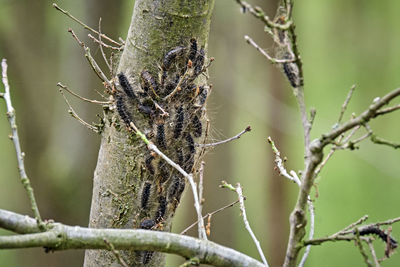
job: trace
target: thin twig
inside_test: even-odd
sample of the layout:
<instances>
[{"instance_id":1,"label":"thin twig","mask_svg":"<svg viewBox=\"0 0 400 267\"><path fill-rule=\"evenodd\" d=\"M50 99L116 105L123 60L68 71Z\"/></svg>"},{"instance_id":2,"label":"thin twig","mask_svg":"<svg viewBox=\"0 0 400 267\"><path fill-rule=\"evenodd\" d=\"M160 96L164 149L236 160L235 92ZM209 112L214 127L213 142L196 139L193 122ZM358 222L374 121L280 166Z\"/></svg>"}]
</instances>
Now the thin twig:
<instances>
[{"instance_id":1,"label":"thin twig","mask_svg":"<svg viewBox=\"0 0 400 267\"><path fill-rule=\"evenodd\" d=\"M200 208L200 212L202 212L203 205L204 201L203 196L203 186L204 170L205 162L203 161L202 160L200 165L199 172L199 192Z\"/></svg>"},{"instance_id":2,"label":"thin twig","mask_svg":"<svg viewBox=\"0 0 400 267\"><path fill-rule=\"evenodd\" d=\"M397 149L400 148L400 143L396 143L391 141L386 140L376 136L377 135L371 135L371 137L370 139L373 143L383 145L389 146L395 148L393 149Z\"/></svg>"},{"instance_id":3,"label":"thin twig","mask_svg":"<svg viewBox=\"0 0 400 267\"><path fill-rule=\"evenodd\" d=\"M72 95L84 101L91 103L105 105L105 104L109 104L112 102L108 101L101 101L88 99L81 96L71 90L66 86L59 82L58 81L57 86L65 90L71 94Z\"/></svg>"},{"instance_id":4,"label":"thin twig","mask_svg":"<svg viewBox=\"0 0 400 267\"><path fill-rule=\"evenodd\" d=\"M101 35L101 17L99 18L99 22L98 26L99 28L99 32L98 36L100 44L99 45L100 50L104 60L106 64L107 65L110 72L110 74L112 69L111 67L104 52L102 44Z\"/></svg>"},{"instance_id":5,"label":"thin twig","mask_svg":"<svg viewBox=\"0 0 400 267\"><path fill-rule=\"evenodd\" d=\"M67 11L60 8L57 4L53 3L53 7L57 10L66 15L73 20L82 26L86 29L98 35L100 34L100 33L82 22L73 16ZM119 46L122 46L122 44L117 42L114 40L110 38L104 34L101 34L102 37L107 40Z\"/></svg>"},{"instance_id":6,"label":"thin twig","mask_svg":"<svg viewBox=\"0 0 400 267\"><path fill-rule=\"evenodd\" d=\"M120 51L124 48L122 47L117 47L109 45L101 41L89 33L88 36L91 39L96 43L106 48L118 51Z\"/></svg>"},{"instance_id":7,"label":"thin twig","mask_svg":"<svg viewBox=\"0 0 400 267\"><path fill-rule=\"evenodd\" d=\"M62 89L60 87L59 91L63 97L65 101L69 108L69 110L68 111L71 116L76 119L83 125L87 127L89 129L97 133L98 133L98 129L94 126L88 123L79 117L79 116L74 110L70 104L68 100L64 94Z\"/></svg>"},{"instance_id":8,"label":"thin twig","mask_svg":"<svg viewBox=\"0 0 400 267\"><path fill-rule=\"evenodd\" d=\"M85 58L88 60L89 64L98 77L106 84L108 88L112 88L112 84L111 83L104 73L100 68L97 63L92 56L90 52L90 49L81 41L79 39L71 28L70 29L69 27L68 32L70 32L73 37L84 50L85 52Z\"/></svg>"},{"instance_id":9,"label":"thin twig","mask_svg":"<svg viewBox=\"0 0 400 267\"><path fill-rule=\"evenodd\" d=\"M130 126L135 132L136 135L140 137L147 146L149 150L153 151L166 161L168 164L174 168L184 176L188 181L191 186L192 191L194 199L194 204L196 211L198 219L198 228L199 238L207 240L207 236L205 232L204 221L203 223L201 212L199 199L197 191L197 186L193 179L192 174L189 174L185 171L179 165L174 162L157 148L152 142L148 140L146 136L141 132L138 129L131 121Z\"/></svg>"},{"instance_id":10,"label":"thin twig","mask_svg":"<svg viewBox=\"0 0 400 267\"><path fill-rule=\"evenodd\" d=\"M245 35L244 38L248 44L252 45L258 51L270 61L271 61L272 64L281 63L289 63L294 61L294 59L277 59L273 57L272 57L259 46L255 43L256 42L249 37L250 36Z\"/></svg>"},{"instance_id":11,"label":"thin twig","mask_svg":"<svg viewBox=\"0 0 400 267\"><path fill-rule=\"evenodd\" d=\"M24 152L22 152L17 128L16 119L16 114L15 110L12 105L9 82L8 80L7 69L8 67L6 59L2 59L1 65L2 69L2 82L6 91L2 94L2 98L5 100L7 109L7 117L9 121L11 127L12 133L11 138L14 144L15 149L17 158L19 172L21 180L30 201L32 211L37 222L39 228L43 230L46 228L41 218L39 210L30 181L26 173L24 163Z\"/></svg>"},{"instance_id":12,"label":"thin twig","mask_svg":"<svg viewBox=\"0 0 400 267\"><path fill-rule=\"evenodd\" d=\"M288 173L284 166L283 161L280 155L280 152L271 138L272 137L268 137L267 141L268 141L275 155L275 163L278 169L280 174L290 180L296 183L299 187L301 186L301 182L297 175L291 175ZM294 173L295 174L295 172L291 173L293 174Z\"/></svg>"},{"instance_id":13,"label":"thin twig","mask_svg":"<svg viewBox=\"0 0 400 267\"><path fill-rule=\"evenodd\" d=\"M311 200L309 200L308 204L310 216L310 229L308 238L311 239L314 237L315 219L315 213L313 204ZM307 245L306 248L302 258L298 266L299 267L303 267L308 257L311 250L311 245Z\"/></svg>"},{"instance_id":14,"label":"thin twig","mask_svg":"<svg viewBox=\"0 0 400 267\"><path fill-rule=\"evenodd\" d=\"M124 267L129 267L128 265L123 259L120 254L118 250L116 250L112 243L111 243L106 239L105 238L103 239L109 249L114 255L121 266L122 265Z\"/></svg>"},{"instance_id":15,"label":"thin twig","mask_svg":"<svg viewBox=\"0 0 400 267\"><path fill-rule=\"evenodd\" d=\"M268 264L261 247L260 244L252 230L249 223L247 219L245 207L244 202L244 197L242 191L242 189L240 183L237 183L236 190L237 193L239 198L240 208L243 219L245 226L246 230L248 231L256 246L263 263L264 263L265 266L268 267Z\"/></svg>"},{"instance_id":16,"label":"thin twig","mask_svg":"<svg viewBox=\"0 0 400 267\"><path fill-rule=\"evenodd\" d=\"M375 251L374 247L372 243L372 239L370 238L369 237L366 241L367 245L368 244L372 257L374 261L375 267L380 267L380 264Z\"/></svg>"},{"instance_id":17,"label":"thin twig","mask_svg":"<svg viewBox=\"0 0 400 267\"><path fill-rule=\"evenodd\" d=\"M213 215L218 213L224 210L233 206L238 203L239 203L239 200L237 200L233 202L214 211L206 214L206 215L203 216L203 220L209 216L213 216ZM198 221L195 222L183 230L180 234L183 235L185 234L192 228L197 224L198 224Z\"/></svg>"},{"instance_id":18,"label":"thin twig","mask_svg":"<svg viewBox=\"0 0 400 267\"><path fill-rule=\"evenodd\" d=\"M359 250L367 266L371 267L373 266L370 261L369 262L368 256L366 252L363 247L362 243L360 239L360 235L358 230L356 227L355 231L356 229L355 239L355 243Z\"/></svg>"},{"instance_id":19,"label":"thin twig","mask_svg":"<svg viewBox=\"0 0 400 267\"><path fill-rule=\"evenodd\" d=\"M232 137L225 140L220 141L218 142L206 144L197 144L197 146L203 148L210 147L214 147L218 145L224 144L234 140L238 139L244 134L251 131L251 127L249 126L248 125L245 129L238 134Z\"/></svg>"},{"instance_id":20,"label":"thin twig","mask_svg":"<svg viewBox=\"0 0 400 267\"><path fill-rule=\"evenodd\" d=\"M350 89L350 90L341 108L341 111L339 117L338 122L339 124L342 120L344 114L350 101L354 91L356 87L356 85L353 85Z\"/></svg>"},{"instance_id":21,"label":"thin twig","mask_svg":"<svg viewBox=\"0 0 400 267\"><path fill-rule=\"evenodd\" d=\"M376 116L382 115L386 115L385 114L393 112L400 109L400 105L398 105L384 109L381 110L376 113Z\"/></svg>"},{"instance_id":22,"label":"thin twig","mask_svg":"<svg viewBox=\"0 0 400 267\"><path fill-rule=\"evenodd\" d=\"M235 1L240 5L241 5L242 9L244 12L248 11L255 17L259 19L263 22L264 22L267 27L268 25L268 28L276 28L282 30L286 30L292 25L292 21L288 21L284 24L275 23L272 21L270 19L260 7L253 8L251 5L244 1L238 0Z\"/></svg>"}]
</instances>

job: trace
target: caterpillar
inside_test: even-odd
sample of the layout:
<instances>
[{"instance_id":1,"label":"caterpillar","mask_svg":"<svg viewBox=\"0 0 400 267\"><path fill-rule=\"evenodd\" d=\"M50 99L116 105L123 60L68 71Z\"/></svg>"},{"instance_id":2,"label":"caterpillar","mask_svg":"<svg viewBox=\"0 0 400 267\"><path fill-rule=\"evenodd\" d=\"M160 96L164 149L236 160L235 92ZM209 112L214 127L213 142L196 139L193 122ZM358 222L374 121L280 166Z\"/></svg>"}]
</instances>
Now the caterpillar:
<instances>
[{"instance_id":1,"label":"caterpillar","mask_svg":"<svg viewBox=\"0 0 400 267\"><path fill-rule=\"evenodd\" d=\"M202 124L198 116L196 115L195 115L192 120L192 126L194 131L193 132L194 136L198 138L199 137L202 135Z\"/></svg>"},{"instance_id":2,"label":"caterpillar","mask_svg":"<svg viewBox=\"0 0 400 267\"><path fill-rule=\"evenodd\" d=\"M165 214L167 205L166 198L163 196L159 196L159 206L156 212L155 219L156 222L158 223L162 221Z\"/></svg>"},{"instance_id":3,"label":"caterpillar","mask_svg":"<svg viewBox=\"0 0 400 267\"><path fill-rule=\"evenodd\" d=\"M159 147L165 149L166 149L165 135L165 131L164 124L158 124L157 126L156 141Z\"/></svg>"},{"instance_id":4,"label":"caterpillar","mask_svg":"<svg viewBox=\"0 0 400 267\"><path fill-rule=\"evenodd\" d=\"M142 209L146 209L147 207L148 201L151 193L150 191L151 187L151 183L147 182L144 185L142 192L141 201L141 205Z\"/></svg>"},{"instance_id":5,"label":"caterpillar","mask_svg":"<svg viewBox=\"0 0 400 267\"><path fill-rule=\"evenodd\" d=\"M183 127L184 117L183 106L181 105L177 110L175 118L176 122L175 121L174 133L174 137L175 139L179 137L181 134Z\"/></svg>"},{"instance_id":6,"label":"caterpillar","mask_svg":"<svg viewBox=\"0 0 400 267\"><path fill-rule=\"evenodd\" d=\"M122 87L125 93L128 97L132 99L136 99L137 98L126 76L125 76L122 72L117 75L118 77L120 86Z\"/></svg>"}]
</instances>

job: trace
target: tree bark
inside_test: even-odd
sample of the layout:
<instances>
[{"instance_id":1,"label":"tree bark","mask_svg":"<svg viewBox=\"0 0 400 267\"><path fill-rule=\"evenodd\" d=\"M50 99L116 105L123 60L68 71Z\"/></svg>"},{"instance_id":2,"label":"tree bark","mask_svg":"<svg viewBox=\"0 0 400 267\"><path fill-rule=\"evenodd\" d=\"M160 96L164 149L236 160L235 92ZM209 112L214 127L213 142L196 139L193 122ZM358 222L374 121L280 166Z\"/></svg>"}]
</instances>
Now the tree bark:
<instances>
[{"instance_id":1,"label":"tree bark","mask_svg":"<svg viewBox=\"0 0 400 267\"><path fill-rule=\"evenodd\" d=\"M105 124L94 178L92 202L89 226L93 228L143 228L144 222L157 222L151 225L151 229L166 231L171 229L172 218L181 196L176 193L177 185L185 185L184 178L158 158L153 159L145 144L129 132L118 115L117 108L112 106L105 113ZM131 23L119 64L117 73L124 73L136 94L140 92L141 72L147 70L156 81L161 74L160 70L165 54L178 46L189 47L191 38L195 38L199 47L206 49L211 15L214 0L191 1L187 0L136 0ZM193 132L192 121L185 121L181 136L173 138L178 106L186 110L185 118L193 118L195 112L203 123L206 116L204 106L194 111L193 100L173 99L166 101L160 99L159 103L170 115L161 119L166 131L161 136L159 128L161 117L150 118L140 113L137 105L133 103L128 107L136 126L143 132L167 155L174 160L179 161L178 149L182 149L185 156L189 150L194 150L184 162L187 166L189 158L192 163L187 169L193 171L199 159L199 152L187 141ZM124 260L131 266L161 266L165 264L164 254L125 250L120 252ZM102 250L86 250L84 266L118 266L118 262L111 252ZM200 77L194 81L198 84L205 84L205 77ZM116 99L124 91L117 87ZM201 129L200 137L194 139L194 143L204 134L204 129ZM165 137L165 141L159 141Z\"/></svg>"}]
</instances>

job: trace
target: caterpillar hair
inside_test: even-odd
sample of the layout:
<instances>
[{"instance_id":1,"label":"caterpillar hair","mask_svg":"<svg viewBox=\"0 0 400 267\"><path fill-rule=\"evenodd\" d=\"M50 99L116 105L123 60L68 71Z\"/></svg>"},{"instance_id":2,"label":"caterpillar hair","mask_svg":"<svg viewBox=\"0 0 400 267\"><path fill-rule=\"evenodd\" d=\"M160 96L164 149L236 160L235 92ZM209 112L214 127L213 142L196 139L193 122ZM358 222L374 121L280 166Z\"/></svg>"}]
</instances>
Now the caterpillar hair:
<instances>
[{"instance_id":1,"label":"caterpillar hair","mask_svg":"<svg viewBox=\"0 0 400 267\"><path fill-rule=\"evenodd\" d=\"M147 207L148 202L150 195L151 183L147 182L144 185L142 192L141 201L141 205L142 209L146 209Z\"/></svg>"},{"instance_id":2,"label":"caterpillar hair","mask_svg":"<svg viewBox=\"0 0 400 267\"><path fill-rule=\"evenodd\" d=\"M136 96L126 76L125 76L122 72L117 75L118 77L120 86L122 87L125 93L128 97L132 99L136 99Z\"/></svg>"}]
</instances>

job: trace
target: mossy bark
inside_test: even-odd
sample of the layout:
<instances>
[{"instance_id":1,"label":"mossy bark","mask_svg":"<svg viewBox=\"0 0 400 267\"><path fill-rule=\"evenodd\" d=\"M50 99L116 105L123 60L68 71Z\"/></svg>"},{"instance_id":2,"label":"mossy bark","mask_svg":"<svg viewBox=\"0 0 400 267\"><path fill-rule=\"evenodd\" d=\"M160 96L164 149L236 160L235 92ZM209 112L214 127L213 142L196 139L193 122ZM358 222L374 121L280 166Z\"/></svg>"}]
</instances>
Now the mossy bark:
<instances>
[{"instance_id":1,"label":"mossy bark","mask_svg":"<svg viewBox=\"0 0 400 267\"><path fill-rule=\"evenodd\" d=\"M115 107L111 106L106 115L104 128L97 166L94 175L93 194L89 226L93 228L139 228L144 220L154 220L158 223L150 229L167 231L171 229L172 218L180 197L171 197L170 192L176 193L175 182L176 172L162 163L159 158L149 162L155 170L150 171L145 157L149 157L149 152L145 144L130 133L120 119ZM157 79L165 54L172 49L179 46L189 47L191 38L196 38L198 44L206 50L212 9L214 4L214 0L200 0L196 1L186 0L136 0L130 27L118 68L117 73L124 73L137 93L140 88L140 75L143 70L148 71ZM172 138L172 133L168 127L173 124L173 119L176 115L177 105L183 105L193 114L201 111L192 109L190 99L185 104L183 99L162 103L162 106L170 112L169 118L165 119L165 136L167 144L163 152L175 160L177 148L184 146L185 138ZM148 262L144 263L143 258L147 252L129 251L120 251L123 259L131 266L165 266L165 256L160 253L147 253L150 257ZM87 250L85 256L85 266L119 266L117 259L111 252L102 250ZM133 104L130 108L136 124L143 132L148 133L155 131L155 123L137 110ZM195 151L192 156L195 162L199 162L199 151ZM166 206L161 219L156 217L160 212L161 206ZM200 120L205 120L205 110L202 105ZM194 82L204 84L206 78L200 77ZM143 194L147 194L148 202L143 206ZM160 181L160 176L163 172L168 174L164 180ZM190 135L191 126L187 122L187 135ZM149 190L145 189L147 183L152 185ZM152 139L156 144L158 139Z\"/></svg>"}]
</instances>

